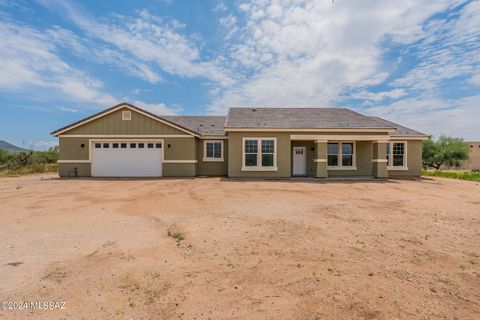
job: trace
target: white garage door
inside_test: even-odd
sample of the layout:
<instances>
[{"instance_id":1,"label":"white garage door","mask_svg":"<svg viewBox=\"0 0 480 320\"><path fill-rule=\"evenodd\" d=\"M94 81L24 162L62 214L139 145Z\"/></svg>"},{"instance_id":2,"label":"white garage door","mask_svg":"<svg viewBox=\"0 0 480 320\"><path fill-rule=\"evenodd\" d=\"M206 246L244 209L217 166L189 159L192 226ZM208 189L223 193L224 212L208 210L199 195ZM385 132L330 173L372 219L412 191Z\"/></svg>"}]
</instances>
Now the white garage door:
<instances>
[{"instance_id":1,"label":"white garage door","mask_svg":"<svg viewBox=\"0 0 480 320\"><path fill-rule=\"evenodd\" d=\"M101 177L162 177L162 142L158 141L157 142L147 141L143 142L135 141L94 141L92 147L92 176Z\"/></svg>"}]
</instances>

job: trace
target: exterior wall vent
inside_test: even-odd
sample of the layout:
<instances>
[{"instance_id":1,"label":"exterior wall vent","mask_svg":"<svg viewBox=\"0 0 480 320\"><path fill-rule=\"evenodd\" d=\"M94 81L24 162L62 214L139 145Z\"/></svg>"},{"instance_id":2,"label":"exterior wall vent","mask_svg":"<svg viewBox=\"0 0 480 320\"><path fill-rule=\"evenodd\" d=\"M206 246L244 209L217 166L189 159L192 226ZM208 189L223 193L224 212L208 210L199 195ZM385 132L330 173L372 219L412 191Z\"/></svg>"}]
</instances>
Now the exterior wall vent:
<instances>
[{"instance_id":1,"label":"exterior wall vent","mask_svg":"<svg viewBox=\"0 0 480 320\"><path fill-rule=\"evenodd\" d=\"M131 111L123 111L122 114L122 120L131 120Z\"/></svg>"}]
</instances>

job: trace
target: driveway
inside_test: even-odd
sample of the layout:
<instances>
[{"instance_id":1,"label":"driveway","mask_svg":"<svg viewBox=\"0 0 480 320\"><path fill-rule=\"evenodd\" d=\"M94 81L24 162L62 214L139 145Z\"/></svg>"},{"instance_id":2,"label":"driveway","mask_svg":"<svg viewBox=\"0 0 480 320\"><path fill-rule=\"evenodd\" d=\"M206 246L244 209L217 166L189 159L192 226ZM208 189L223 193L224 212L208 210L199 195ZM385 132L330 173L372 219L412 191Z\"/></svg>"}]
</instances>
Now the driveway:
<instances>
[{"instance_id":1,"label":"driveway","mask_svg":"<svg viewBox=\"0 0 480 320\"><path fill-rule=\"evenodd\" d=\"M103 179L82 179L62 180L52 175L34 175L20 178L0 178L0 239L2 251L0 258L0 301L65 301L65 309L45 310L0 310L0 319L51 318L87 319L104 318L139 319L478 319L480 306L480 183L436 178L415 180L321 182L316 180L271 181L232 180L219 178L127 180Z\"/></svg>"}]
</instances>

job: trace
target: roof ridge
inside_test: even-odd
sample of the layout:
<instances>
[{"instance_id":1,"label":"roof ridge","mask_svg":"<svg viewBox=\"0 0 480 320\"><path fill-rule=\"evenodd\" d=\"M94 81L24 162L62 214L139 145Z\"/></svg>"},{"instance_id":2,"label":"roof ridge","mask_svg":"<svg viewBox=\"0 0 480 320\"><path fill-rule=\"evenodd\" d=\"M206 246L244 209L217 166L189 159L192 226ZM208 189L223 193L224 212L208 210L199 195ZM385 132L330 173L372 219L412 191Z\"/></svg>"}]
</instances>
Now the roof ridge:
<instances>
[{"instance_id":1,"label":"roof ridge","mask_svg":"<svg viewBox=\"0 0 480 320\"><path fill-rule=\"evenodd\" d=\"M163 115L163 117L227 117L224 115Z\"/></svg>"}]
</instances>

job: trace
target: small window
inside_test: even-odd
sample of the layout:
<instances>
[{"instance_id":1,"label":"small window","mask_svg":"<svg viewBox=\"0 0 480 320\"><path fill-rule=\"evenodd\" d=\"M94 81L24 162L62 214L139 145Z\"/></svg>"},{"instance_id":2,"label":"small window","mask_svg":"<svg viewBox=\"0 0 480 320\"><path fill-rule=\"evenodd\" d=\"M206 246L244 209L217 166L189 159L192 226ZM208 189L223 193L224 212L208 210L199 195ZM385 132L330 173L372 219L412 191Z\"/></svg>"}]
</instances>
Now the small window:
<instances>
[{"instance_id":1,"label":"small window","mask_svg":"<svg viewBox=\"0 0 480 320\"><path fill-rule=\"evenodd\" d=\"M400 168L404 167L405 168L407 166L406 161L406 143L404 142L391 142L386 144L386 154L387 166L391 168L395 168L396 167Z\"/></svg>"},{"instance_id":2,"label":"small window","mask_svg":"<svg viewBox=\"0 0 480 320\"><path fill-rule=\"evenodd\" d=\"M245 155L245 166L248 167L255 167L257 166L258 146L258 141L256 140L245 140L245 151L244 149Z\"/></svg>"},{"instance_id":3,"label":"small window","mask_svg":"<svg viewBox=\"0 0 480 320\"><path fill-rule=\"evenodd\" d=\"M214 160L223 160L223 142L221 141L205 141L204 144L204 159L205 161Z\"/></svg>"},{"instance_id":4,"label":"small window","mask_svg":"<svg viewBox=\"0 0 480 320\"><path fill-rule=\"evenodd\" d=\"M103 148L109 148L109 143L103 143Z\"/></svg>"},{"instance_id":5,"label":"small window","mask_svg":"<svg viewBox=\"0 0 480 320\"><path fill-rule=\"evenodd\" d=\"M130 143L130 148L136 148L136 143Z\"/></svg>"},{"instance_id":6,"label":"small window","mask_svg":"<svg viewBox=\"0 0 480 320\"><path fill-rule=\"evenodd\" d=\"M120 146L121 144L121 148L127 148L127 143L121 143Z\"/></svg>"},{"instance_id":7,"label":"small window","mask_svg":"<svg viewBox=\"0 0 480 320\"><path fill-rule=\"evenodd\" d=\"M274 140L262 140L262 167L273 167L274 163Z\"/></svg>"},{"instance_id":8,"label":"small window","mask_svg":"<svg viewBox=\"0 0 480 320\"><path fill-rule=\"evenodd\" d=\"M131 111L123 111L122 114L122 120L131 120Z\"/></svg>"},{"instance_id":9,"label":"small window","mask_svg":"<svg viewBox=\"0 0 480 320\"><path fill-rule=\"evenodd\" d=\"M404 143L393 143L392 149L393 153L392 160L392 166L396 167L397 166L403 167L404 165Z\"/></svg>"},{"instance_id":10,"label":"small window","mask_svg":"<svg viewBox=\"0 0 480 320\"><path fill-rule=\"evenodd\" d=\"M139 143L138 146L138 148L144 148L144 143Z\"/></svg>"},{"instance_id":11,"label":"small window","mask_svg":"<svg viewBox=\"0 0 480 320\"><path fill-rule=\"evenodd\" d=\"M155 146L155 148L162 148L162 144L160 143L156 143Z\"/></svg>"},{"instance_id":12,"label":"small window","mask_svg":"<svg viewBox=\"0 0 480 320\"><path fill-rule=\"evenodd\" d=\"M338 144L339 143L328 143L327 146L327 156L328 166L338 166L339 149Z\"/></svg>"},{"instance_id":13,"label":"small window","mask_svg":"<svg viewBox=\"0 0 480 320\"><path fill-rule=\"evenodd\" d=\"M153 148L154 146L154 144L153 143L149 143L147 144L148 148Z\"/></svg>"},{"instance_id":14,"label":"small window","mask_svg":"<svg viewBox=\"0 0 480 320\"><path fill-rule=\"evenodd\" d=\"M119 144L117 143L113 143L112 146L112 148L118 148L119 146Z\"/></svg>"},{"instance_id":15,"label":"small window","mask_svg":"<svg viewBox=\"0 0 480 320\"><path fill-rule=\"evenodd\" d=\"M101 148L101 143L95 143L95 148Z\"/></svg>"},{"instance_id":16,"label":"small window","mask_svg":"<svg viewBox=\"0 0 480 320\"><path fill-rule=\"evenodd\" d=\"M343 169L341 168L349 169L353 169L355 166L355 144L352 142L343 142L333 143L327 143L327 166L333 169Z\"/></svg>"},{"instance_id":17,"label":"small window","mask_svg":"<svg viewBox=\"0 0 480 320\"><path fill-rule=\"evenodd\" d=\"M342 166L353 166L353 143L342 143Z\"/></svg>"}]
</instances>

